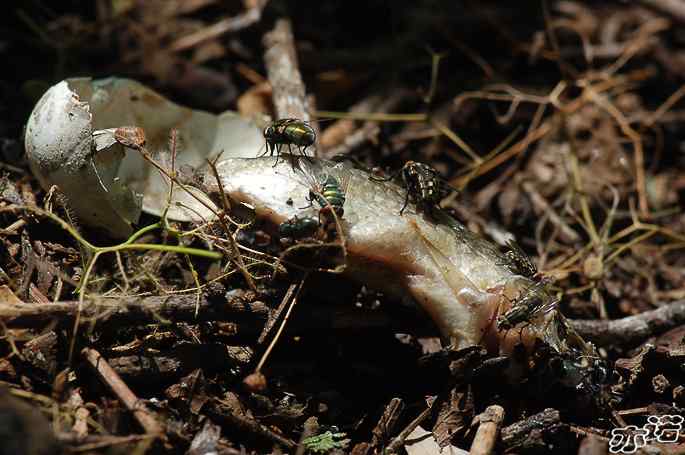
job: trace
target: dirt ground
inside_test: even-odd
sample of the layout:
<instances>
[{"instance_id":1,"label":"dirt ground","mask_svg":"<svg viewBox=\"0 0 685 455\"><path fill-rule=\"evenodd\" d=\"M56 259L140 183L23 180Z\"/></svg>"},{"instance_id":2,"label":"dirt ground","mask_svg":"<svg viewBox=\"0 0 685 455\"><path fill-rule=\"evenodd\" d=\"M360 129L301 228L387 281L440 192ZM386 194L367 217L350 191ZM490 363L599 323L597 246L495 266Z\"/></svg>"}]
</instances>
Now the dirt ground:
<instances>
[{"instance_id":1,"label":"dirt ground","mask_svg":"<svg viewBox=\"0 0 685 455\"><path fill-rule=\"evenodd\" d=\"M0 437L0 454L97 453L355 453L496 453L685 453L685 160L685 33L685 3L663 0L592 2L542 0L527 2L368 1L358 2L259 0L115 0L35 2L6 6L0 34L0 56L6 67L0 78ZM596 347L596 357L562 358L542 345L533 355L503 357L476 347L459 351L443 346L429 317L368 287L325 273L313 274L302 287L302 275L296 270L219 274L228 267L240 272L240 262L228 246L220 261L154 250L97 255L54 220L56 216L94 245L115 245L119 241L80 223L57 188L49 194L32 175L24 151L23 129L36 102L52 84L75 76L133 78L180 104L217 113L227 110L278 117L286 101L309 116L318 132L316 154L323 159L343 155L380 175L395 175L409 159L433 166L444 191L441 207L469 228L507 251L506 239L511 235L559 300L558 309L581 336ZM241 230L235 241L272 258L283 244L256 227ZM179 243L169 230L157 229L140 238L145 244ZM144 214L136 229L160 220ZM196 238L182 246L203 248L202 239ZM173 228L186 233L196 226L179 224Z\"/></svg>"}]
</instances>

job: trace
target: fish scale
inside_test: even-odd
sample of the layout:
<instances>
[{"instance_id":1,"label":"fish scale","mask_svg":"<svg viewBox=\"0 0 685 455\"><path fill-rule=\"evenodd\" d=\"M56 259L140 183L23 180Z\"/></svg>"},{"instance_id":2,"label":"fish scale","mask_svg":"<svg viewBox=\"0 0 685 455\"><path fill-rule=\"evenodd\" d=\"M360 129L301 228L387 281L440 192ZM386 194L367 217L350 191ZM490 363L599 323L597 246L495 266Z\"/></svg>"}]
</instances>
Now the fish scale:
<instances>
[{"instance_id":1,"label":"fish scale","mask_svg":"<svg viewBox=\"0 0 685 455\"><path fill-rule=\"evenodd\" d=\"M434 321L445 339L458 349L480 344L501 352L509 352L519 340L541 338L554 348L562 350L577 342L575 336L569 341L565 330L548 330L558 311L554 309L531 322L520 335L519 330L499 331L494 323L507 301L511 302L536 283L530 278L516 274L506 264L506 257L491 243L471 232L441 210L436 217L427 215L413 203L409 204L403 214L398 214L405 201L405 190L393 182L372 181L370 174L346 164L314 159L301 161L301 167L283 161L275 166L270 158L228 159L218 164L223 186L231 197L254 206L258 217L276 226L292 217L314 216L318 210L307 203L312 181L324 182L329 175L348 188L341 223L346 242L347 264L344 273L351 278L407 303L419 304ZM542 305L551 302L555 297L541 290Z\"/></svg>"}]
</instances>

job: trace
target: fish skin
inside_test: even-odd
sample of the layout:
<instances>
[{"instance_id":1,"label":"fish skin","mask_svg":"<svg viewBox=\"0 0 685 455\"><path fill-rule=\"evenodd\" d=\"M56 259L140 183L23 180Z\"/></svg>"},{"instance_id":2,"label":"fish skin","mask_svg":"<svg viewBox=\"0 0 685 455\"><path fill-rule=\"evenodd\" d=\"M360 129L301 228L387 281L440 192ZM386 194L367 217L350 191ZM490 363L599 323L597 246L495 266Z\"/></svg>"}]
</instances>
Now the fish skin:
<instances>
[{"instance_id":1,"label":"fish skin","mask_svg":"<svg viewBox=\"0 0 685 455\"><path fill-rule=\"evenodd\" d=\"M563 346L564 340L557 339L556 330L545 330L552 318L551 313L537 318L525 331L511 330L507 333L498 331L494 321L522 291L533 284L532 280L513 273L506 265L507 258L494 245L471 232L444 212L439 212L440 224L434 221L410 203L400 217L400 210L404 204L405 190L394 183L371 180L367 172L354 168L347 163L336 163L315 159L303 159L285 154L275 167L273 157L225 159L216 165L225 191L232 199L252 205L258 218L275 226L295 216L317 216L319 207L308 200L309 190L328 175L333 175L347 192L341 224L346 241L347 261L344 273L358 281L394 297L420 305L436 323L444 339L457 349L482 344L492 350L507 354L519 340L529 345L537 335L554 347ZM205 183L211 189L214 176L206 175Z\"/></svg>"}]
</instances>

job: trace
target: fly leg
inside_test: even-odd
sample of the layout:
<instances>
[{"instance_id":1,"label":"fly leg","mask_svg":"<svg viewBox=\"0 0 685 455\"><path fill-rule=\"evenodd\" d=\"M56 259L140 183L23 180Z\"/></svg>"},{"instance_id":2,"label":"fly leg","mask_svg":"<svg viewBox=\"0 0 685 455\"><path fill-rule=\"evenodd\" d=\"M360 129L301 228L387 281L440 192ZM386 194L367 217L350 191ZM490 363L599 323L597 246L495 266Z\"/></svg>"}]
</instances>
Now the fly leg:
<instances>
[{"instance_id":1,"label":"fly leg","mask_svg":"<svg viewBox=\"0 0 685 455\"><path fill-rule=\"evenodd\" d=\"M388 177L380 177L373 175L372 174L369 178L370 180L376 182L386 182L394 180L399 174L401 172L401 168L400 170L387 176ZM373 173L365 166L363 166L362 169L368 171L366 172ZM357 160L352 158L348 158L348 159L352 159L356 161L359 161Z\"/></svg>"},{"instance_id":2,"label":"fly leg","mask_svg":"<svg viewBox=\"0 0 685 455\"><path fill-rule=\"evenodd\" d=\"M310 204L304 207L298 208L299 210L303 210L311 208L313 206L313 202L314 198L311 194L305 198L309 203Z\"/></svg>"},{"instance_id":3,"label":"fly leg","mask_svg":"<svg viewBox=\"0 0 685 455\"><path fill-rule=\"evenodd\" d=\"M299 163L299 158L300 158L297 154L293 154L292 151L292 144L288 143L288 154L291 166L293 170L297 170L302 171L302 170ZM298 146L297 150L301 153L301 148Z\"/></svg>"},{"instance_id":4,"label":"fly leg","mask_svg":"<svg viewBox=\"0 0 685 455\"><path fill-rule=\"evenodd\" d=\"M268 142L270 141L265 141L265 145L263 153L262 153L257 156L261 157L266 156L268 152L269 154L269 156L273 156L272 145ZM260 148L259 152L261 152L262 148Z\"/></svg>"},{"instance_id":5,"label":"fly leg","mask_svg":"<svg viewBox=\"0 0 685 455\"><path fill-rule=\"evenodd\" d=\"M404 204L400 211L400 216L402 216L403 212L406 208L408 204L410 195L409 194L409 190L407 190L405 198Z\"/></svg>"},{"instance_id":6,"label":"fly leg","mask_svg":"<svg viewBox=\"0 0 685 455\"><path fill-rule=\"evenodd\" d=\"M300 152L303 157L310 163L314 162L313 161L313 156L310 156L306 154L306 152L308 148L308 146L303 146L305 147L300 147Z\"/></svg>"},{"instance_id":7,"label":"fly leg","mask_svg":"<svg viewBox=\"0 0 685 455\"><path fill-rule=\"evenodd\" d=\"M273 144L272 147L270 156L274 156L273 155L274 150L276 155L276 160L273 166L271 167L276 167L278 163L279 157L280 157L282 144Z\"/></svg>"},{"instance_id":8,"label":"fly leg","mask_svg":"<svg viewBox=\"0 0 685 455\"><path fill-rule=\"evenodd\" d=\"M527 321L521 326L521 327L519 331L519 342L522 344L524 344L523 338L523 334L524 330L531 325L531 323Z\"/></svg>"}]
</instances>

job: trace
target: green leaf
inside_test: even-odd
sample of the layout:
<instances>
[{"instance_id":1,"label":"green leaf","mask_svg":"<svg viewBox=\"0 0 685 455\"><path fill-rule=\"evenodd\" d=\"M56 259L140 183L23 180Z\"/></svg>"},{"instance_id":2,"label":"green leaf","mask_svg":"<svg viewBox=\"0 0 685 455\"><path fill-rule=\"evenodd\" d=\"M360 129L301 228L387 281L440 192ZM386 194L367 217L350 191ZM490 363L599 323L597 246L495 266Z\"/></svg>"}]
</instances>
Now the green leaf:
<instances>
[{"instance_id":1,"label":"green leaf","mask_svg":"<svg viewBox=\"0 0 685 455\"><path fill-rule=\"evenodd\" d=\"M328 431L327 432L304 439L303 444L308 451L315 453L326 453L333 449L343 449L347 447L350 441L351 440L343 438L347 435L341 432L335 433Z\"/></svg>"}]
</instances>

